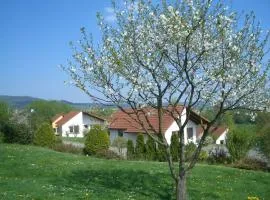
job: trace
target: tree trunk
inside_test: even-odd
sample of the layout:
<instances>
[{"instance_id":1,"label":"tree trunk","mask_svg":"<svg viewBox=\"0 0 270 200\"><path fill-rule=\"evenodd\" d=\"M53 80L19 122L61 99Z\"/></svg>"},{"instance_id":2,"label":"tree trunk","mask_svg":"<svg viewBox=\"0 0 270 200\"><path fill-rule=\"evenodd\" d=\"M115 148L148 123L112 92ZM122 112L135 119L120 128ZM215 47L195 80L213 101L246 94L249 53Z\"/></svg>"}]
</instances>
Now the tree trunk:
<instances>
[{"instance_id":1,"label":"tree trunk","mask_svg":"<svg viewBox=\"0 0 270 200\"><path fill-rule=\"evenodd\" d=\"M178 180L177 185L177 190L176 188L177 194L176 194L177 196L177 200L187 200L186 185L186 175L185 173L181 173Z\"/></svg>"}]
</instances>

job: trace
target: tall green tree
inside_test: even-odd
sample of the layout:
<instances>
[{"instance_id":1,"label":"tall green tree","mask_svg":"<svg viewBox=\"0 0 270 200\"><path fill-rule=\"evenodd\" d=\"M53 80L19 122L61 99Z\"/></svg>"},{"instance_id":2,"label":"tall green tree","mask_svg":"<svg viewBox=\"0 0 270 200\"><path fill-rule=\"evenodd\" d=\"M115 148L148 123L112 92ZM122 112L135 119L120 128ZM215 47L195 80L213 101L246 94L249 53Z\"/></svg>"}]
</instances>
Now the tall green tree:
<instances>
[{"instance_id":1,"label":"tall green tree","mask_svg":"<svg viewBox=\"0 0 270 200\"><path fill-rule=\"evenodd\" d=\"M32 129L37 130L38 126L44 122L49 123L51 122L51 118L57 114L62 113L66 113L72 110L72 107L64 103L56 101L52 101L38 100L39 101L35 101L30 104L25 108L24 113L26 113L27 116L29 116L30 125Z\"/></svg>"},{"instance_id":2,"label":"tall green tree","mask_svg":"<svg viewBox=\"0 0 270 200\"><path fill-rule=\"evenodd\" d=\"M139 159L144 159L145 155L145 145L144 138L143 134L138 134L136 139L135 154L136 158Z\"/></svg>"},{"instance_id":3,"label":"tall green tree","mask_svg":"<svg viewBox=\"0 0 270 200\"><path fill-rule=\"evenodd\" d=\"M170 147L173 161L178 161L179 157L179 139L178 134L173 134L171 138L171 143Z\"/></svg>"},{"instance_id":4,"label":"tall green tree","mask_svg":"<svg viewBox=\"0 0 270 200\"><path fill-rule=\"evenodd\" d=\"M127 143L127 159L131 160L135 158L135 152L134 145L132 140L128 140Z\"/></svg>"},{"instance_id":5,"label":"tall green tree","mask_svg":"<svg viewBox=\"0 0 270 200\"><path fill-rule=\"evenodd\" d=\"M148 138L146 142L145 149L145 156L147 160L155 160L156 158L156 151L157 151L156 147L156 143L153 138L149 137Z\"/></svg>"}]
</instances>

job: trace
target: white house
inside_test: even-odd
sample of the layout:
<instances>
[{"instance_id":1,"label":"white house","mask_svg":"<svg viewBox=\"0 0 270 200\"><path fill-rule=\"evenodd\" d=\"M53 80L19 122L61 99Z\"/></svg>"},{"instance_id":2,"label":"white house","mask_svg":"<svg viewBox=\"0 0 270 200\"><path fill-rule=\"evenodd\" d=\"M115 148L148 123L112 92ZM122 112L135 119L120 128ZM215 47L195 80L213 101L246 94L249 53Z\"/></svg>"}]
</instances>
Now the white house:
<instances>
[{"instance_id":1,"label":"white house","mask_svg":"<svg viewBox=\"0 0 270 200\"><path fill-rule=\"evenodd\" d=\"M212 127L210 130L210 136L212 136L215 141L215 144L225 144L226 142L226 136L227 134L229 129L227 127L223 126L220 126L216 127ZM203 133L203 130L200 126L197 130L197 138L200 139Z\"/></svg>"},{"instance_id":2,"label":"white house","mask_svg":"<svg viewBox=\"0 0 270 200\"><path fill-rule=\"evenodd\" d=\"M134 118L136 118L135 114L126 114L132 112L132 109L126 109L125 112L120 110L113 114L109 125L110 137L110 141L113 142L115 138L119 136L128 139L132 140L135 145L138 132L139 133L143 133L146 141L147 136L143 128ZM190 142L196 143L197 139L197 129L201 122L206 123L209 121L202 117L193 111L191 111L188 122L184 130L184 143L186 144ZM171 138L172 134L176 134L179 130L176 122L171 115L164 113L162 122L163 132L169 145L171 142ZM156 109L147 109L147 116L148 120L152 126L148 126L147 120L145 119L145 115L142 115L140 121L144 123L144 127L149 127L147 128L150 133L152 129L158 130L158 117ZM186 119L186 108L182 106L178 106L176 109L177 116L181 117L181 121L184 122Z\"/></svg>"},{"instance_id":3,"label":"white house","mask_svg":"<svg viewBox=\"0 0 270 200\"><path fill-rule=\"evenodd\" d=\"M92 128L91 127L91 126L96 125L105 125L105 120L95 115L80 111L72 111L66 114L59 114L55 116L52 120L52 125L55 131L55 134L60 135L63 137L84 137L84 133Z\"/></svg>"}]
</instances>

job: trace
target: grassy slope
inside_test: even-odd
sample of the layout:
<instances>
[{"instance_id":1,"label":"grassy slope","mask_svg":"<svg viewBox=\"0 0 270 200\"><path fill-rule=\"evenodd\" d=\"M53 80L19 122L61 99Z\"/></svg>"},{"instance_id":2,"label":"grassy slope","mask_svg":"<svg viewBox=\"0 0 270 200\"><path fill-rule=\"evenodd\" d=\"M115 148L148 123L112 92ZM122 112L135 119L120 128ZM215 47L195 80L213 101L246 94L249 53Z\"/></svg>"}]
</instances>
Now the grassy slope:
<instances>
[{"instance_id":1,"label":"grassy slope","mask_svg":"<svg viewBox=\"0 0 270 200\"><path fill-rule=\"evenodd\" d=\"M12 200L17 199L75 199L107 200L122 199L170 199L170 194L172 190L172 185L168 170L166 163L150 162L134 162L98 159L82 156L60 153L49 150L36 147L15 145L0 144L0 199L8 199ZM216 166L198 165L193 171L188 180L189 195L191 199L247 199L248 196L257 196L261 199L266 199L270 197L270 174L262 172L248 171Z\"/></svg>"}]
</instances>

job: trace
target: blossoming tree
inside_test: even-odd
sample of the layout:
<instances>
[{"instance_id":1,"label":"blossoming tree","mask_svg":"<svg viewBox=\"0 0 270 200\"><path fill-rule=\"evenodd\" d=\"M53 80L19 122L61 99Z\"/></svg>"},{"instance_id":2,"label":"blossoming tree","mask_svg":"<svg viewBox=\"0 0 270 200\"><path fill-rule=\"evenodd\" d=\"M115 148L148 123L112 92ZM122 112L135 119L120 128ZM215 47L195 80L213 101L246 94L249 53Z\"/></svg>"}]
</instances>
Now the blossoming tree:
<instances>
[{"instance_id":1,"label":"blossoming tree","mask_svg":"<svg viewBox=\"0 0 270 200\"><path fill-rule=\"evenodd\" d=\"M190 0L176 1L170 4L163 0L161 5L142 0L135 2L131 0L120 6L113 3L114 10L116 18L116 22L109 24L104 21L102 16L98 14L99 25L102 33L102 42L98 45L94 45L91 36L87 34L84 28L81 29L82 37L78 45L71 45L74 51L73 58L67 66L63 66L64 70L69 74L74 84L88 94L93 100L105 103L111 103L116 105L125 112L122 105L129 105L132 109L127 113L140 123L147 134L166 149L167 158L171 175L176 185L177 199L187 199L186 188L186 180L187 172L193 168L196 162L204 141L210 129L225 112L238 109L253 111L266 109L269 102L269 90L268 75L269 63L264 59L268 49L268 33L262 31L259 25L255 23L254 13L249 14L240 22L235 12L230 12L222 3L209 0ZM181 113L176 109L179 104L185 105L187 117L193 109L199 113L210 106L215 106L217 111L213 120L209 121L201 121L204 132L190 163L185 163L184 152L184 131L188 118L184 121L180 120ZM179 137L180 139L178 168L173 164L170 149L162 131L162 119L164 113L169 113L176 121L179 127ZM159 122L158 130L154 129L148 119L148 115L145 108L153 108L157 110ZM149 122L146 126L145 121Z\"/></svg>"}]
</instances>

